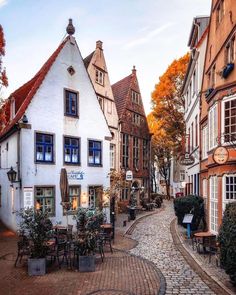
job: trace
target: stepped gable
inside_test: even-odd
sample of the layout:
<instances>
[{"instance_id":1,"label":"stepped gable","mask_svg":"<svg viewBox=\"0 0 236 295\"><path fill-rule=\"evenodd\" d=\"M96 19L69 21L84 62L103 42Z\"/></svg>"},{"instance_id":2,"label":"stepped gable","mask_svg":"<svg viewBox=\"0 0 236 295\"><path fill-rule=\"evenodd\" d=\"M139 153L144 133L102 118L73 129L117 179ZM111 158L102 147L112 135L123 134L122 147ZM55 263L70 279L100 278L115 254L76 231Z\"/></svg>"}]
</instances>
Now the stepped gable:
<instances>
[{"instance_id":1,"label":"stepped gable","mask_svg":"<svg viewBox=\"0 0 236 295\"><path fill-rule=\"evenodd\" d=\"M55 60L68 40L69 36L64 39L64 40L49 58L46 62L33 78L15 91L9 97L4 105L8 114L10 111L10 105L9 101L13 98L15 99L15 117L10 122L10 116L7 116L7 123L5 127L0 134L0 138L7 133L22 117L35 94L42 83L45 77L49 71Z\"/></svg>"}]
</instances>

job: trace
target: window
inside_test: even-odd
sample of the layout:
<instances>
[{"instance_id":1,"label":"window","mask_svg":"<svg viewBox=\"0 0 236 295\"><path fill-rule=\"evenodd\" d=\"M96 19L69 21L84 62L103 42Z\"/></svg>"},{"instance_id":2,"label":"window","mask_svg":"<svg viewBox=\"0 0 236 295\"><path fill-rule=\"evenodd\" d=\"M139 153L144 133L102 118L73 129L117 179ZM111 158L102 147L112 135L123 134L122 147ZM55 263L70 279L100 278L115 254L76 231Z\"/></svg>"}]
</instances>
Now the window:
<instances>
[{"instance_id":1,"label":"window","mask_svg":"<svg viewBox=\"0 0 236 295\"><path fill-rule=\"evenodd\" d=\"M36 133L36 162L44 162L51 163L54 161L53 156L53 135L48 134Z\"/></svg>"},{"instance_id":2,"label":"window","mask_svg":"<svg viewBox=\"0 0 236 295\"><path fill-rule=\"evenodd\" d=\"M89 186L89 208L94 209L99 207L100 209L102 205L102 186Z\"/></svg>"},{"instance_id":3,"label":"window","mask_svg":"<svg viewBox=\"0 0 236 295\"><path fill-rule=\"evenodd\" d=\"M190 102L191 104L192 96L192 82L190 82L189 89L190 98Z\"/></svg>"},{"instance_id":4,"label":"window","mask_svg":"<svg viewBox=\"0 0 236 295\"><path fill-rule=\"evenodd\" d=\"M180 170L180 180L181 182L185 181L185 170Z\"/></svg>"},{"instance_id":5,"label":"window","mask_svg":"<svg viewBox=\"0 0 236 295\"><path fill-rule=\"evenodd\" d=\"M190 153L190 128L189 126L188 131L187 143L188 147L188 153Z\"/></svg>"},{"instance_id":6,"label":"window","mask_svg":"<svg viewBox=\"0 0 236 295\"><path fill-rule=\"evenodd\" d=\"M198 145L198 115L196 115L195 120L195 147L199 146Z\"/></svg>"},{"instance_id":7,"label":"window","mask_svg":"<svg viewBox=\"0 0 236 295\"><path fill-rule=\"evenodd\" d=\"M78 210L79 206L80 206L80 202L81 188L80 186L69 186L69 197L70 207L70 211L74 212L74 211Z\"/></svg>"},{"instance_id":8,"label":"window","mask_svg":"<svg viewBox=\"0 0 236 295\"><path fill-rule=\"evenodd\" d=\"M230 64L228 63L233 63L235 59L235 37L233 37L227 44L225 50L225 65Z\"/></svg>"},{"instance_id":9,"label":"window","mask_svg":"<svg viewBox=\"0 0 236 295\"><path fill-rule=\"evenodd\" d=\"M224 103L224 130L225 136L224 140L225 142L234 141L234 140L236 137L236 98L228 101L226 101Z\"/></svg>"},{"instance_id":10,"label":"window","mask_svg":"<svg viewBox=\"0 0 236 295\"><path fill-rule=\"evenodd\" d=\"M191 126L191 151L195 150L194 149L194 126L192 121Z\"/></svg>"},{"instance_id":11,"label":"window","mask_svg":"<svg viewBox=\"0 0 236 295\"><path fill-rule=\"evenodd\" d=\"M218 189L217 184L218 186L217 177L218 176L213 176L211 177L210 178L210 227L211 231L216 232L218 232Z\"/></svg>"},{"instance_id":12,"label":"window","mask_svg":"<svg viewBox=\"0 0 236 295\"><path fill-rule=\"evenodd\" d=\"M236 201L236 175L224 175L223 178L223 210L225 210L225 208L226 204L231 202Z\"/></svg>"},{"instance_id":13,"label":"window","mask_svg":"<svg viewBox=\"0 0 236 295\"><path fill-rule=\"evenodd\" d=\"M224 15L224 0L221 0L219 4L216 9L216 27L218 27L218 26L222 20Z\"/></svg>"},{"instance_id":14,"label":"window","mask_svg":"<svg viewBox=\"0 0 236 295\"><path fill-rule=\"evenodd\" d=\"M127 134L122 134L122 167L127 168L129 167L129 135Z\"/></svg>"},{"instance_id":15,"label":"window","mask_svg":"<svg viewBox=\"0 0 236 295\"><path fill-rule=\"evenodd\" d=\"M0 188L0 208L2 205L2 194L1 185Z\"/></svg>"},{"instance_id":16,"label":"window","mask_svg":"<svg viewBox=\"0 0 236 295\"><path fill-rule=\"evenodd\" d=\"M104 99L102 97L98 96L98 99L101 109L104 110Z\"/></svg>"},{"instance_id":17,"label":"window","mask_svg":"<svg viewBox=\"0 0 236 295\"><path fill-rule=\"evenodd\" d=\"M217 117L217 106L216 104L210 109L208 118L209 134L209 150L213 149L217 144L218 126L217 127L218 122Z\"/></svg>"},{"instance_id":18,"label":"window","mask_svg":"<svg viewBox=\"0 0 236 295\"><path fill-rule=\"evenodd\" d=\"M148 140L144 139L143 142L143 169L148 169L149 165L148 166L149 162L149 147Z\"/></svg>"},{"instance_id":19,"label":"window","mask_svg":"<svg viewBox=\"0 0 236 295\"><path fill-rule=\"evenodd\" d=\"M136 92L132 90L131 91L132 102L137 103L135 104L140 104L140 100L139 95L140 97L139 93Z\"/></svg>"},{"instance_id":20,"label":"window","mask_svg":"<svg viewBox=\"0 0 236 295\"><path fill-rule=\"evenodd\" d=\"M137 169L139 168L139 139L137 137L133 137L133 166L136 170Z\"/></svg>"},{"instance_id":21,"label":"window","mask_svg":"<svg viewBox=\"0 0 236 295\"><path fill-rule=\"evenodd\" d=\"M208 157L208 153L207 155L208 149L208 130L207 125L203 127L202 132L202 158L205 159Z\"/></svg>"},{"instance_id":22,"label":"window","mask_svg":"<svg viewBox=\"0 0 236 295\"><path fill-rule=\"evenodd\" d=\"M48 212L49 215L54 216L55 214L55 191L53 187L36 187L35 190L35 207L37 210L41 210L43 212Z\"/></svg>"},{"instance_id":23,"label":"window","mask_svg":"<svg viewBox=\"0 0 236 295\"><path fill-rule=\"evenodd\" d=\"M2 154L1 156L2 152L1 147L0 145L0 169L2 166L1 167L2 164Z\"/></svg>"},{"instance_id":24,"label":"window","mask_svg":"<svg viewBox=\"0 0 236 295\"><path fill-rule=\"evenodd\" d=\"M102 165L102 149L101 142L99 141L89 140L89 154L88 161L89 165Z\"/></svg>"},{"instance_id":25,"label":"window","mask_svg":"<svg viewBox=\"0 0 236 295\"><path fill-rule=\"evenodd\" d=\"M68 116L72 116L77 117L78 115L78 102L77 93L67 90L65 90L65 115Z\"/></svg>"},{"instance_id":26,"label":"window","mask_svg":"<svg viewBox=\"0 0 236 295\"><path fill-rule=\"evenodd\" d=\"M193 77L193 94L196 94L197 92L197 87L196 74L196 70L194 70Z\"/></svg>"},{"instance_id":27,"label":"window","mask_svg":"<svg viewBox=\"0 0 236 295\"><path fill-rule=\"evenodd\" d=\"M129 188L125 187L127 188L123 188L121 192L121 200L128 200L129 194Z\"/></svg>"},{"instance_id":28,"label":"window","mask_svg":"<svg viewBox=\"0 0 236 295\"><path fill-rule=\"evenodd\" d=\"M140 125L140 115L136 113L133 113L133 123L136 125Z\"/></svg>"},{"instance_id":29,"label":"window","mask_svg":"<svg viewBox=\"0 0 236 295\"><path fill-rule=\"evenodd\" d=\"M104 85L104 72L100 71L101 70L96 69L96 73L95 76L96 74L95 81L99 84Z\"/></svg>"},{"instance_id":30,"label":"window","mask_svg":"<svg viewBox=\"0 0 236 295\"><path fill-rule=\"evenodd\" d=\"M107 112L110 114L112 114L112 101L108 100L107 101Z\"/></svg>"},{"instance_id":31,"label":"window","mask_svg":"<svg viewBox=\"0 0 236 295\"><path fill-rule=\"evenodd\" d=\"M77 138L64 137L64 162L67 164L79 164L80 162L80 140L81 139Z\"/></svg>"},{"instance_id":32,"label":"window","mask_svg":"<svg viewBox=\"0 0 236 295\"><path fill-rule=\"evenodd\" d=\"M115 151L116 147L114 144L110 144L110 167L111 169L115 169L115 153L116 155Z\"/></svg>"}]
</instances>

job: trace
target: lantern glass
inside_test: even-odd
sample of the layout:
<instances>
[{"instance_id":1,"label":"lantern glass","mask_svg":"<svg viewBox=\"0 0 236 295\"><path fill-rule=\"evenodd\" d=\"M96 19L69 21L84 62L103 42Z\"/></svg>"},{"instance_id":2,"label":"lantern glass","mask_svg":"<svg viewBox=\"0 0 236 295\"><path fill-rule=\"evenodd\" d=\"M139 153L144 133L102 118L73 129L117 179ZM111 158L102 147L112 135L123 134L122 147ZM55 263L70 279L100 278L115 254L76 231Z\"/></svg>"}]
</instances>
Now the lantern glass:
<instances>
[{"instance_id":1,"label":"lantern glass","mask_svg":"<svg viewBox=\"0 0 236 295\"><path fill-rule=\"evenodd\" d=\"M7 173L8 178L11 183L15 182L16 181L16 177L17 173L11 166L11 168Z\"/></svg>"}]
</instances>

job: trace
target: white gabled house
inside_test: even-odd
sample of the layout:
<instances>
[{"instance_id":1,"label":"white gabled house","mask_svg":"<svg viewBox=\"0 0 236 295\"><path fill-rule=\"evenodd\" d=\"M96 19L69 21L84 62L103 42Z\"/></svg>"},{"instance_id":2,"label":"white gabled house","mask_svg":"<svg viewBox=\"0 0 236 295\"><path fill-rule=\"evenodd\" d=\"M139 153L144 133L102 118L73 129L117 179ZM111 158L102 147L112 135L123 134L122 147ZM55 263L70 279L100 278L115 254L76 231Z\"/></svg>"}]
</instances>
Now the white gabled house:
<instances>
[{"instance_id":1,"label":"white gabled house","mask_svg":"<svg viewBox=\"0 0 236 295\"><path fill-rule=\"evenodd\" d=\"M7 124L0 134L0 180L1 196L0 219L9 227L15 231L17 219L15 212L27 204L31 204L41 210L48 210L52 217L53 222L67 223L61 204L60 181L60 172L62 167L66 168L68 174L70 190L70 199L74 210L80 206L85 207L91 207L98 206L103 197L100 188L109 186L110 179L106 176L110 173L109 157L111 134L86 69L77 44L73 35L71 33L63 41L52 55L35 76L11 95L4 106L7 119ZM12 166L17 173L17 178L20 182L11 184L8 179L7 173ZM69 215L69 223L74 222Z\"/></svg>"}]
</instances>

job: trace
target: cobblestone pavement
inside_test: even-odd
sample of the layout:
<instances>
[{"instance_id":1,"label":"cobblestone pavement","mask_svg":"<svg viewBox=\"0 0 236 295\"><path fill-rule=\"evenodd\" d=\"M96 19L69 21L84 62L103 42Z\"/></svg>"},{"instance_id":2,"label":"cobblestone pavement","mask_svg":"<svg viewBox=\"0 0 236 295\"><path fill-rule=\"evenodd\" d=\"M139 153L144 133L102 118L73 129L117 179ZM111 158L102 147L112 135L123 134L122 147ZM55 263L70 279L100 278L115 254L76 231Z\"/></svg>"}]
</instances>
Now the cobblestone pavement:
<instances>
[{"instance_id":1,"label":"cobblestone pavement","mask_svg":"<svg viewBox=\"0 0 236 295\"><path fill-rule=\"evenodd\" d=\"M96 259L96 271L91 273L81 273L75 270L68 270L65 264L59 270L57 266L47 268L47 272L46 276L32 277L27 276L27 270L26 261L15 268L14 263L16 256L16 237L9 232L0 230L0 295L90 295L94 294L99 295L157 295L160 288L160 280L158 270L154 267L152 263L128 254L123 251L114 250L113 254L109 252L109 247L106 248L105 259L103 263L98 255ZM128 250L136 245L135 241L122 237L117 231L114 247L124 250Z\"/></svg>"},{"instance_id":2,"label":"cobblestone pavement","mask_svg":"<svg viewBox=\"0 0 236 295\"><path fill-rule=\"evenodd\" d=\"M160 270L163 274L166 280L166 294L193 294L200 295L204 294L206 295L215 294L202 280L193 270L185 260L178 250L175 248L170 230L170 224L174 217L173 205L172 202L164 201L165 209L157 214L153 215L142 220L142 222L138 223L131 236L134 239L138 241L138 246L129 251L133 254L140 256L153 262Z\"/></svg>"}]
</instances>

